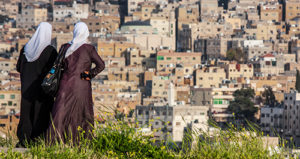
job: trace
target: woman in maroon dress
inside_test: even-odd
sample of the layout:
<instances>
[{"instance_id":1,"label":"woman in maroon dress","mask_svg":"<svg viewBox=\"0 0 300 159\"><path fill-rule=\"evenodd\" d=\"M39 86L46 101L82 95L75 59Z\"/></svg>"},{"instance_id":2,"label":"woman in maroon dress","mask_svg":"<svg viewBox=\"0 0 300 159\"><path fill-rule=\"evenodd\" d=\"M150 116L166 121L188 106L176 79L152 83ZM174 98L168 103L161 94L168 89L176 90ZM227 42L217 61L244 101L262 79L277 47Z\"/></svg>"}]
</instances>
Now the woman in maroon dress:
<instances>
[{"instance_id":1,"label":"woman in maroon dress","mask_svg":"<svg viewBox=\"0 0 300 159\"><path fill-rule=\"evenodd\" d=\"M48 130L48 138L52 144L56 140L65 142L70 140L76 143L78 142L79 130L84 130L86 138L90 135L94 122L94 114L93 107L91 83L90 79L94 77L102 71L105 67L104 63L93 46L87 43L87 39L89 35L89 31L87 26L84 22L80 22L75 25L73 33L73 39L69 44L65 44L60 48L67 52L66 53L64 64L64 71L61 79L60 86L52 111L52 122ZM91 70L92 63L96 66Z\"/></svg>"}]
</instances>

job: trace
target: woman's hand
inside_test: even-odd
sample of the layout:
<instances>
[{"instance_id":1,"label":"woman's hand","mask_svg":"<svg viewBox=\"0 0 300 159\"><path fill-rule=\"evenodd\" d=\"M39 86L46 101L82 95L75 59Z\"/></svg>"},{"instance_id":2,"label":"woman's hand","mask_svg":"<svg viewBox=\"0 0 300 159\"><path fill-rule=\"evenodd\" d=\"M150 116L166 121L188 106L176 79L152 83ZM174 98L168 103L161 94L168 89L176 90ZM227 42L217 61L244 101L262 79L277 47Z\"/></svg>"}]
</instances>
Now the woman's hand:
<instances>
[{"instance_id":1,"label":"woman's hand","mask_svg":"<svg viewBox=\"0 0 300 159\"><path fill-rule=\"evenodd\" d=\"M84 72L80 74L82 75L80 75L82 80L85 80L90 81L91 79L91 75L89 71L84 71Z\"/></svg>"}]
</instances>

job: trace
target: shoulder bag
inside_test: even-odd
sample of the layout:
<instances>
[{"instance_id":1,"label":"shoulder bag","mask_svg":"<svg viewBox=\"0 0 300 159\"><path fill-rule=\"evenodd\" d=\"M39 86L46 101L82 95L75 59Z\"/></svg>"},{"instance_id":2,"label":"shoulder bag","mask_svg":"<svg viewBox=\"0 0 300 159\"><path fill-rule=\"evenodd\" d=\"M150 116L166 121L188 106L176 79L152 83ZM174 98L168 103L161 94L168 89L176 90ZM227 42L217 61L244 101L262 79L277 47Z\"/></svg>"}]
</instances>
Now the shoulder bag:
<instances>
[{"instance_id":1,"label":"shoulder bag","mask_svg":"<svg viewBox=\"0 0 300 159\"><path fill-rule=\"evenodd\" d=\"M41 85L44 92L48 95L54 96L57 94L59 87L61 77L63 69L64 62L66 51L64 51L64 47L63 45L55 61L53 66L48 73L44 79Z\"/></svg>"}]
</instances>

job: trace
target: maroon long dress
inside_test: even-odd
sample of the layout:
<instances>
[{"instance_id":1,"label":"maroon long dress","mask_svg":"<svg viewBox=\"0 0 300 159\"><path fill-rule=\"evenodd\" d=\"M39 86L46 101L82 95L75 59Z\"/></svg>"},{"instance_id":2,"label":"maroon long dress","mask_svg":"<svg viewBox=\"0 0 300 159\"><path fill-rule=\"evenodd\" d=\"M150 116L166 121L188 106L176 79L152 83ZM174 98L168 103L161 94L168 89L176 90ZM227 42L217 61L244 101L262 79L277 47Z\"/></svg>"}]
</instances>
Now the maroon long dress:
<instances>
[{"instance_id":1,"label":"maroon long dress","mask_svg":"<svg viewBox=\"0 0 300 159\"><path fill-rule=\"evenodd\" d=\"M85 71L90 71L92 78L101 72L105 67L104 63L93 46L88 44L84 44L64 60L64 71L62 76L59 90L53 107L52 114L52 122L48 130L47 135L51 143L58 140L61 141L66 142L66 140L73 140L73 142L78 142L78 138L79 132L83 130L88 134L91 130L94 123L94 116L92 96L91 82L86 80L81 80L80 74ZM71 44L64 44L65 51ZM91 68L93 62L96 66L93 68Z\"/></svg>"}]
</instances>

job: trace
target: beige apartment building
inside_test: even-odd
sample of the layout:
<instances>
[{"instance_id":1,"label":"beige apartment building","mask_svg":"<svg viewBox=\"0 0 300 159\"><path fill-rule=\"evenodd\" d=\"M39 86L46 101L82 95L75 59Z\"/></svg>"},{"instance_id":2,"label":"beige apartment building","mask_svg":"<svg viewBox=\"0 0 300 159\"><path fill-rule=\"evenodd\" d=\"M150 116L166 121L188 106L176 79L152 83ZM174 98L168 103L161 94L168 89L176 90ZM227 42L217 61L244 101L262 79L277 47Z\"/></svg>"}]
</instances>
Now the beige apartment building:
<instances>
[{"instance_id":1,"label":"beige apartment building","mask_svg":"<svg viewBox=\"0 0 300 159\"><path fill-rule=\"evenodd\" d=\"M171 69L171 70L168 74L173 75L170 77L173 82L176 86L192 86L194 85L194 81L193 79L194 77L192 76L192 72L186 70L190 70L192 71L195 69L191 67L177 67L173 69ZM164 72L159 72L156 74L160 75L164 75Z\"/></svg>"},{"instance_id":2,"label":"beige apartment building","mask_svg":"<svg viewBox=\"0 0 300 159\"><path fill-rule=\"evenodd\" d=\"M150 19L150 24L155 31L160 35L162 35L170 37L176 37L176 24L175 13L173 12L172 11L170 16L172 17L156 17L152 16Z\"/></svg>"},{"instance_id":3,"label":"beige apartment building","mask_svg":"<svg viewBox=\"0 0 300 159\"><path fill-rule=\"evenodd\" d=\"M258 59L259 57L271 52L272 52L273 48L272 50L272 46L259 45L259 46L248 47L245 49L247 54L247 59L249 60L254 59Z\"/></svg>"},{"instance_id":4,"label":"beige apartment building","mask_svg":"<svg viewBox=\"0 0 300 159\"><path fill-rule=\"evenodd\" d=\"M241 29L241 26L243 23L242 19L236 16L233 16L230 12L227 14L225 14L225 19L226 23L232 24L231 25L233 30L234 29Z\"/></svg>"},{"instance_id":5,"label":"beige apartment building","mask_svg":"<svg viewBox=\"0 0 300 159\"><path fill-rule=\"evenodd\" d=\"M100 115L107 115L107 113L114 113L114 111L118 109L121 108L120 104L118 103L127 102L133 103L129 101L140 101L139 89L137 87L137 82L117 81L110 80L106 80L102 83L93 83L93 96L95 116ZM119 108L118 108L118 104L119 104ZM126 111L128 110L127 108Z\"/></svg>"},{"instance_id":6,"label":"beige apartment building","mask_svg":"<svg viewBox=\"0 0 300 159\"><path fill-rule=\"evenodd\" d=\"M258 61L253 62L254 70L254 75L257 76L263 77L270 76L279 75L279 74L284 72L284 67L279 65L278 64L277 60L275 56L271 54L267 54L265 55L260 57Z\"/></svg>"},{"instance_id":7,"label":"beige apartment building","mask_svg":"<svg viewBox=\"0 0 300 159\"><path fill-rule=\"evenodd\" d=\"M59 32L61 33L53 33L52 35L54 43L54 47L55 46L58 51L62 45L72 40L73 38L73 36L71 32L67 33L63 33Z\"/></svg>"},{"instance_id":8,"label":"beige apartment building","mask_svg":"<svg viewBox=\"0 0 300 159\"><path fill-rule=\"evenodd\" d=\"M171 82L170 77L166 76L153 76L152 83L152 97L155 97L168 98L168 87L170 83Z\"/></svg>"},{"instance_id":9,"label":"beige apartment building","mask_svg":"<svg viewBox=\"0 0 300 159\"><path fill-rule=\"evenodd\" d=\"M226 76L227 79L232 80L237 80L238 78L251 79L254 75L254 69L252 64L244 64L230 63L225 66Z\"/></svg>"},{"instance_id":10,"label":"beige apartment building","mask_svg":"<svg viewBox=\"0 0 300 159\"><path fill-rule=\"evenodd\" d=\"M289 42L285 40L279 40L281 41L276 40L273 47L275 52L279 53L280 54L288 54L289 52Z\"/></svg>"},{"instance_id":11,"label":"beige apartment building","mask_svg":"<svg viewBox=\"0 0 300 159\"><path fill-rule=\"evenodd\" d=\"M217 35L221 36L224 36L233 34L233 26L229 23L222 24L215 22L200 22L196 24L192 24L192 39L196 39L198 37L205 37L203 38L216 37Z\"/></svg>"},{"instance_id":12,"label":"beige apartment building","mask_svg":"<svg viewBox=\"0 0 300 159\"><path fill-rule=\"evenodd\" d=\"M260 5L260 19L264 21L270 21L281 22L282 20L282 15L283 9L282 5L277 2L277 3L270 4Z\"/></svg>"},{"instance_id":13,"label":"beige apartment building","mask_svg":"<svg viewBox=\"0 0 300 159\"><path fill-rule=\"evenodd\" d=\"M213 21L217 19L219 15L222 10L222 9L218 7L218 0L201 0L200 3L200 12L201 20L204 21Z\"/></svg>"},{"instance_id":14,"label":"beige apartment building","mask_svg":"<svg viewBox=\"0 0 300 159\"><path fill-rule=\"evenodd\" d=\"M177 38L178 36L177 45L177 49L181 49L185 51L195 51L195 42L197 42L197 40L206 39L214 39L219 38L220 40L222 39L221 46L227 46L222 43L226 39L222 37L225 37L233 34L233 28L231 24L230 23L226 23L222 24L215 22L198 22L196 23L192 23L187 25L185 24L182 25L182 29L178 31ZM221 52L222 55L225 52ZM221 47L221 51L223 50Z\"/></svg>"},{"instance_id":15,"label":"beige apartment building","mask_svg":"<svg viewBox=\"0 0 300 159\"><path fill-rule=\"evenodd\" d=\"M179 53L171 51L161 51L157 53L157 62L156 67L157 71L162 71L162 69L166 68L179 66L184 67L188 67L197 68L201 63L201 53ZM189 69L188 69L184 71L188 73L193 72L193 70Z\"/></svg>"},{"instance_id":16,"label":"beige apartment building","mask_svg":"<svg viewBox=\"0 0 300 159\"><path fill-rule=\"evenodd\" d=\"M131 49L128 52L126 59L128 62L129 60L129 65L141 65L147 68L155 68L156 66L156 52L149 50Z\"/></svg>"},{"instance_id":17,"label":"beige apartment building","mask_svg":"<svg viewBox=\"0 0 300 159\"><path fill-rule=\"evenodd\" d=\"M292 19L289 21L289 25L290 29L289 27L289 32L288 32L290 37L295 36L300 33L300 26L299 17L297 17Z\"/></svg>"},{"instance_id":18,"label":"beige apartment building","mask_svg":"<svg viewBox=\"0 0 300 159\"><path fill-rule=\"evenodd\" d=\"M192 23L196 23L200 20L199 15L200 17L199 12L199 6L195 4L196 5L190 5L180 6L178 9L178 13L177 11L178 17L177 16L178 20L178 31L182 30L182 25L184 24L188 25Z\"/></svg>"},{"instance_id":19,"label":"beige apartment building","mask_svg":"<svg viewBox=\"0 0 300 159\"><path fill-rule=\"evenodd\" d=\"M2 1L0 3L0 14L2 15L6 15L10 17L11 18L16 19L18 12L18 2L11 1L7 3L8 2Z\"/></svg>"},{"instance_id":20,"label":"beige apartment building","mask_svg":"<svg viewBox=\"0 0 300 159\"><path fill-rule=\"evenodd\" d=\"M19 122L20 114L15 115L9 114L5 114L1 113L0 116L0 132L4 133L6 135L4 136L3 137L1 133L1 137L5 138L7 137L11 137L15 138L16 137L18 124Z\"/></svg>"},{"instance_id":21,"label":"beige apartment building","mask_svg":"<svg viewBox=\"0 0 300 159\"><path fill-rule=\"evenodd\" d=\"M125 67L126 63L125 58L121 57L102 57L102 59L103 59L105 63L108 68L111 67L118 67L122 68L120 67Z\"/></svg>"},{"instance_id":22,"label":"beige apartment building","mask_svg":"<svg viewBox=\"0 0 300 159\"><path fill-rule=\"evenodd\" d=\"M11 48L13 48L14 47L12 43L13 42L1 41L0 42L0 53L3 53L10 52Z\"/></svg>"},{"instance_id":23,"label":"beige apartment building","mask_svg":"<svg viewBox=\"0 0 300 159\"><path fill-rule=\"evenodd\" d=\"M127 72L123 71L123 68L121 67L108 67L108 74L107 76L108 80L115 81L127 81Z\"/></svg>"},{"instance_id":24,"label":"beige apartment building","mask_svg":"<svg viewBox=\"0 0 300 159\"><path fill-rule=\"evenodd\" d=\"M16 69L16 67L17 61L13 59L8 59L0 57L0 71L4 71L9 72Z\"/></svg>"},{"instance_id":25,"label":"beige apartment building","mask_svg":"<svg viewBox=\"0 0 300 159\"><path fill-rule=\"evenodd\" d=\"M133 43L137 45L142 49L149 50L153 50L165 48L172 50L175 50L176 48L176 38L174 37L170 37L158 34L159 33L152 33L146 32L142 33L128 32L130 33L122 34L123 37L126 37L127 41L131 43Z\"/></svg>"},{"instance_id":26,"label":"beige apartment building","mask_svg":"<svg viewBox=\"0 0 300 159\"><path fill-rule=\"evenodd\" d=\"M20 107L21 95L20 91L0 91L0 102L1 106L0 108L0 112L1 112L5 113L3 114L16 113L20 111Z\"/></svg>"},{"instance_id":27,"label":"beige apartment building","mask_svg":"<svg viewBox=\"0 0 300 159\"><path fill-rule=\"evenodd\" d=\"M93 96L94 110L94 114L95 116L99 116L99 115L103 117L104 115L104 118L107 114L108 113L114 113L114 111L115 109L116 111L118 102L116 97L118 92L114 91L100 90L102 91L93 91Z\"/></svg>"},{"instance_id":28,"label":"beige apartment building","mask_svg":"<svg viewBox=\"0 0 300 159\"><path fill-rule=\"evenodd\" d=\"M66 24L66 22L55 22L55 21L51 23L53 32L58 33L65 33L72 32L74 27L72 27L74 26L70 24Z\"/></svg>"},{"instance_id":29,"label":"beige apartment building","mask_svg":"<svg viewBox=\"0 0 300 159\"><path fill-rule=\"evenodd\" d=\"M97 11L96 15L99 16L120 16L120 7L119 5L115 5L108 2L100 1L101 2L97 1L99 2L95 2L94 7L96 8L93 8Z\"/></svg>"},{"instance_id":30,"label":"beige apartment building","mask_svg":"<svg viewBox=\"0 0 300 159\"><path fill-rule=\"evenodd\" d=\"M118 28L119 30L120 21L120 17L108 15L107 16L103 16L97 17L99 16L90 17L86 19L81 19L82 22L85 22L88 26L90 33L92 36L97 37L101 35L111 34L117 30Z\"/></svg>"},{"instance_id":31,"label":"beige apartment building","mask_svg":"<svg viewBox=\"0 0 300 159\"><path fill-rule=\"evenodd\" d=\"M198 69L196 70L196 74L195 81L197 82L194 84L200 88L219 88L220 84L222 84L222 81L226 79L226 74L224 68L216 67L203 67L205 68Z\"/></svg>"},{"instance_id":32,"label":"beige apartment building","mask_svg":"<svg viewBox=\"0 0 300 159\"><path fill-rule=\"evenodd\" d=\"M138 8L138 4L144 2L144 0L129 0L127 1L128 11L128 15L130 16L135 12L136 12Z\"/></svg>"},{"instance_id":33,"label":"beige apartment building","mask_svg":"<svg viewBox=\"0 0 300 159\"><path fill-rule=\"evenodd\" d=\"M284 2L285 10L285 21L288 22L292 19L300 15L300 3L299 3L300 1L298 0L284 0L286 1L282 1Z\"/></svg>"},{"instance_id":34,"label":"beige apartment building","mask_svg":"<svg viewBox=\"0 0 300 159\"><path fill-rule=\"evenodd\" d=\"M18 39L17 44L17 51L20 52L21 50L26 44L26 43L30 40L26 38L24 39Z\"/></svg>"},{"instance_id":35,"label":"beige apartment building","mask_svg":"<svg viewBox=\"0 0 300 159\"><path fill-rule=\"evenodd\" d=\"M30 6L30 5L23 8L22 9L22 13L17 15L16 23L17 27L22 28L27 28L36 27L41 22L47 21L48 16L46 8L38 8L34 6Z\"/></svg>"},{"instance_id":36,"label":"beige apartment building","mask_svg":"<svg viewBox=\"0 0 300 159\"><path fill-rule=\"evenodd\" d=\"M131 19L132 21L136 21L138 20L143 21L147 20L151 17L152 13L152 12L156 10L156 3L154 2L145 2L141 4L139 9L137 10L139 11L134 12L131 17L127 17L127 19Z\"/></svg>"},{"instance_id":37,"label":"beige apartment building","mask_svg":"<svg viewBox=\"0 0 300 159\"><path fill-rule=\"evenodd\" d=\"M126 52L127 54L127 49L134 48L138 47L135 44L126 42L110 41L103 41L99 40L97 46L98 46L97 49L99 55L105 57L125 57Z\"/></svg>"},{"instance_id":38,"label":"beige apartment building","mask_svg":"<svg viewBox=\"0 0 300 159\"><path fill-rule=\"evenodd\" d=\"M277 29L276 25L273 24L261 23L257 25L256 39L259 40L275 40L276 38L277 33Z\"/></svg>"},{"instance_id":39,"label":"beige apartment building","mask_svg":"<svg viewBox=\"0 0 300 159\"><path fill-rule=\"evenodd\" d=\"M251 88L253 88L257 96L260 96L264 92L266 87L271 87L274 92L283 92L288 93L290 90L295 89L295 80L296 82L295 76L286 76L282 75L284 76L279 76L265 77L255 78L251 80L250 81ZM279 102L281 100L276 96L276 98Z\"/></svg>"}]
</instances>

